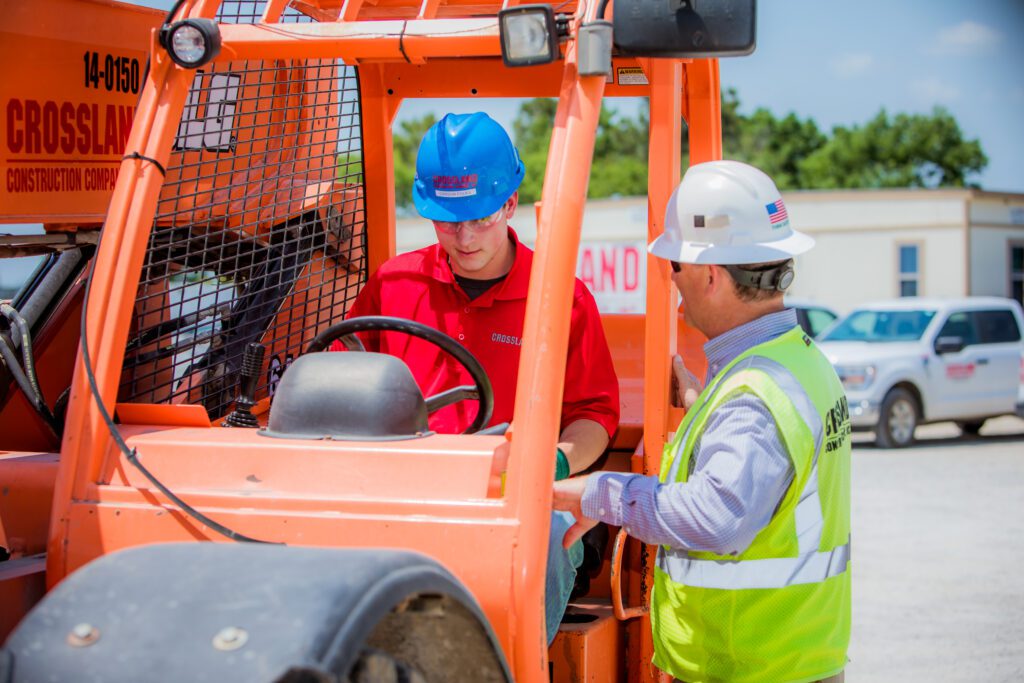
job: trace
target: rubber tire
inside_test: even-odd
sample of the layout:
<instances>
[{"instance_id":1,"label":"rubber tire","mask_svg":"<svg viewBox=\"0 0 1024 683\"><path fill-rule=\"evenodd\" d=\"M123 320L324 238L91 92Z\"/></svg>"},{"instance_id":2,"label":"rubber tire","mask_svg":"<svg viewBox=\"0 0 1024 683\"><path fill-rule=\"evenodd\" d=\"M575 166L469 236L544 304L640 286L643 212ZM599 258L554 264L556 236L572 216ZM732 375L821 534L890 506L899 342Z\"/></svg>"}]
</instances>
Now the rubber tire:
<instances>
[{"instance_id":1,"label":"rubber tire","mask_svg":"<svg viewBox=\"0 0 1024 683\"><path fill-rule=\"evenodd\" d=\"M897 387L889 391L882 402L879 421L876 427L876 445L881 448L904 448L910 446L915 442L914 433L920 417L920 406L912 393L905 389ZM899 404L908 404L911 410L912 422L909 438L901 441L899 436L893 434L893 427L892 423L893 411Z\"/></svg>"},{"instance_id":2,"label":"rubber tire","mask_svg":"<svg viewBox=\"0 0 1024 683\"><path fill-rule=\"evenodd\" d=\"M983 420L974 420L957 422L958 427L960 428L964 436L978 436L981 429L987 420L981 419Z\"/></svg>"},{"instance_id":3,"label":"rubber tire","mask_svg":"<svg viewBox=\"0 0 1024 683\"><path fill-rule=\"evenodd\" d=\"M352 683L426 683L425 679L421 673L409 665L395 658L383 651L367 648L360 655L346 680Z\"/></svg>"}]
</instances>

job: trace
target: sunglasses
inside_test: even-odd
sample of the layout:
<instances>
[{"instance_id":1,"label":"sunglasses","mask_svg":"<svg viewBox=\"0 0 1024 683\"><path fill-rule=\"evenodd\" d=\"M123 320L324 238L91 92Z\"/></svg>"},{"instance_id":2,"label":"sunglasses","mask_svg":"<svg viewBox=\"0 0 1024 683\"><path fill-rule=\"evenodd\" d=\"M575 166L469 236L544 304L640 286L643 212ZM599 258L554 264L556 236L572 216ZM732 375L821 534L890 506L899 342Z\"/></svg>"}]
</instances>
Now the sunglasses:
<instances>
[{"instance_id":1,"label":"sunglasses","mask_svg":"<svg viewBox=\"0 0 1024 683\"><path fill-rule=\"evenodd\" d=\"M679 262L673 261L669 261L671 267L673 272L676 273L680 273L681 271L681 265Z\"/></svg>"},{"instance_id":2,"label":"sunglasses","mask_svg":"<svg viewBox=\"0 0 1024 683\"><path fill-rule=\"evenodd\" d=\"M440 231L449 234L454 234L458 233L460 229L466 229L472 232L482 232L488 229L498 222L505 212L505 204L494 213L483 218L457 222L433 221L434 226Z\"/></svg>"}]
</instances>

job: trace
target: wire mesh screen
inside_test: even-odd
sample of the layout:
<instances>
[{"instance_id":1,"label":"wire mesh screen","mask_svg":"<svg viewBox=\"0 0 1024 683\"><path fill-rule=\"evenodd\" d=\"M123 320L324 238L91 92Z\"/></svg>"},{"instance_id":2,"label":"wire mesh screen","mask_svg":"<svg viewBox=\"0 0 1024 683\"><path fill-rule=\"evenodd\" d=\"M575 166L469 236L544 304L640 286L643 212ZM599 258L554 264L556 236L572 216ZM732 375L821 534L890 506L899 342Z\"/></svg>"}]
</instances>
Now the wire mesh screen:
<instances>
[{"instance_id":1,"label":"wire mesh screen","mask_svg":"<svg viewBox=\"0 0 1024 683\"><path fill-rule=\"evenodd\" d=\"M119 401L141 403L196 403L204 406L212 419L224 415L235 398L243 351L250 342L261 342L267 351L256 397L272 394L283 369L319 331L342 318L366 277L361 125L357 71L334 60L278 60L213 63L195 74L178 130L142 273L119 392ZM264 2L226 2L219 19L229 22L258 21ZM309 21L308 17L288 8L280 21Z\"/></svg>"}]
</instances>

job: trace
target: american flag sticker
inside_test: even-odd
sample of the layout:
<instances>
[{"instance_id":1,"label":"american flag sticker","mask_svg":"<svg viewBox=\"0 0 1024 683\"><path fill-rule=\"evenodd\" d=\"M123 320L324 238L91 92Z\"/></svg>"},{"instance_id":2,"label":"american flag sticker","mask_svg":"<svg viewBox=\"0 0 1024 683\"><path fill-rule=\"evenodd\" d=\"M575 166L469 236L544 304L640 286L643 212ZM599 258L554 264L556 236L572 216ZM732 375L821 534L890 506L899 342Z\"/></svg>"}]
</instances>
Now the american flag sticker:
<instances>
[{"instance_id":1,"label":"american flag sticker","mask_svg":"<svg viewBox=\"0 0 1024 683\"><path fill-rule=\"evenodd\" d=\"M770 222L773 229L785 228L789 223L788 213L782 200L780 199L766 206Z\"/></svg>"}]
</instances>

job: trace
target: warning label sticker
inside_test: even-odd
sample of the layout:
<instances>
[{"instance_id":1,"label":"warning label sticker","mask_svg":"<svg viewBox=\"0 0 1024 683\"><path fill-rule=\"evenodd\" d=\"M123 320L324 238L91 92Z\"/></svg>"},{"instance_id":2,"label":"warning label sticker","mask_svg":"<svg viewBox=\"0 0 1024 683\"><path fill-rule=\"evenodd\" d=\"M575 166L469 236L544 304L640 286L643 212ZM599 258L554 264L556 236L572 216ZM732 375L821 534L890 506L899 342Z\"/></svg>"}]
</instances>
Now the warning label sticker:
<instances>
[{"instance_id":1,"label":"warning label sticker","mask_svg":"<svg viewBox=\"0 0 1024 683\"><path fill-rule=\"evenodd\" d=\"M648 85L649 83L641 68L637 67L619 67L617 70L617 79L619 85Z\"/></svg>"}]
</instances>

